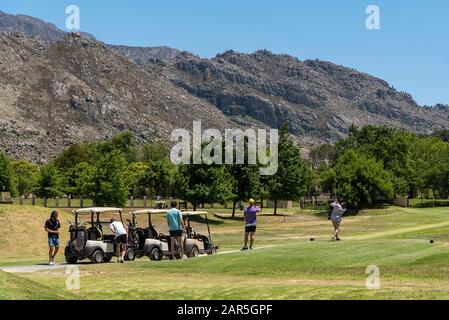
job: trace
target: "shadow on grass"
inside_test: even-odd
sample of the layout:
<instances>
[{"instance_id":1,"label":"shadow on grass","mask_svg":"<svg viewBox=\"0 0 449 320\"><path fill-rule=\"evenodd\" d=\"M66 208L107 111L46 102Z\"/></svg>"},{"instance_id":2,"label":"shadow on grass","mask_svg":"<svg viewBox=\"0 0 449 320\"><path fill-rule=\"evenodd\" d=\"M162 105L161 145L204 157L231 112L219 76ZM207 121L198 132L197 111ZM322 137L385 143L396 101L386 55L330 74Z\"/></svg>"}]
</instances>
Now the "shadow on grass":
<instances>
[{"instance_id":1,"label":"shadow on grass","mask_svg":"<svg viewBox=\"0 0 449 320\"><path fill-rule=\"evenodd\" d=\"M449 201L439 201L435 202L433 201L426 201L426 202L414 204L410 205L410 208L430 208L445 207L449 207Z\"/></svg>"},{"instance_id":2,"label":"shadow on grass","mask_svg":"<svg viewBox=\"0 0 449 320\"><path fill-rule=\"evenodd\" d=\"M198 216L193 216L189 217L189 220L192 222L204 224L206 224L207 221L205 217L201 215L196 215ZM224 223L224 221L221 221L209 218L208 221L210 225L220 225ZM222 219L220 218L222 217L215 215L217 214L213 214L214 217Z\"/></svg>"},{"instance_id":3,"label":"shadow on grass","mask_svg":"<svg viewBox=\"0 0 449 320\"><path fill-rule=\"evenodd\" d=\"M222 220L240 221L242 221L244 220L244 217L240 216L231 217L233 216L231 214L227 215L214 214L214 218L215 217Z\"/></svg>"}]
</instances>

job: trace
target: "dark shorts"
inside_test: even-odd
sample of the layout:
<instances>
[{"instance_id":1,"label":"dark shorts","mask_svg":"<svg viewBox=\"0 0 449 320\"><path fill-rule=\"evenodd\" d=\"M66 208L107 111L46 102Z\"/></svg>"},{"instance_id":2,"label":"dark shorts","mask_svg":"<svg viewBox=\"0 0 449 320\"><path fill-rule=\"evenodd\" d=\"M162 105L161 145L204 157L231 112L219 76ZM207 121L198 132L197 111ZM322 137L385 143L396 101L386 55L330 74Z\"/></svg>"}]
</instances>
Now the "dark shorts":
<instances>
[{"instance_id":1,"label":"dark shorts","mask_svg":"<svg viewBox=\"0 0 449 320\"><path fill-rule=\"evenodd\" d=\"M335 229L338 229L340 226L342 219L334 219L336 220L332 220L333 225Z\"/></svg>"},{"instance_id":2,"label":"dark shorts","mask_svg":"<svg viewBox=\"0 0 449 320\"><path fill-rule=\"evenodd\" d=\"M116 242L119 244L127 244L128 240L127 234L122 234L124 235L121 235L117 237L116 238Z\"/></svg>"},{"instance_id":3,"label":"dark shorts","mask_svg":"<svg viewBox=\"0 0 449 320\"><path fill-rule=\"evenodd\" d=\"M255 233L256 231L256 226L245 226L245 232L248 233Z\"/></svg>"},{"instance_id":4,"label":"dark shorts","mask_svg":"<svg viewBox=\"0 0 449 320\"><path fill-rule=\"evenodd\" d=\"M183 234L183 230L169 230L170 237L181 237Z\"/></svg>"},{"instance_id":5,"label":"dark shorts","mask_svg":"<svg viewBox=\"0 0 449 320\"><path fill-rule=\"evenodd\" d=\"M49 247L52 247L59 248L60 244L59 241L59 237L51 236L49 236L48 239L48 243Z\"/></svg>"}]
</instances>

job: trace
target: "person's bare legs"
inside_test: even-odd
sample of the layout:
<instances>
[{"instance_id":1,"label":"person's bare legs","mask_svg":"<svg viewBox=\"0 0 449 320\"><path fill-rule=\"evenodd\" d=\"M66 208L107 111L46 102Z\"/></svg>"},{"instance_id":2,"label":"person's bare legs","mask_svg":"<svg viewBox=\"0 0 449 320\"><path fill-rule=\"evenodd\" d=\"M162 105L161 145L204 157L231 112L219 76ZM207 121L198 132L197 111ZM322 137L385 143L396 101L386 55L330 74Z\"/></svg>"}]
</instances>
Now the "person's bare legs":
<instances>
[{"instance_id":1,"label":"person's bare legs","mask_svg":"<svg viewBox=\"0 0 449 320\"><path fill-rule=\"evenodd\" d=\"M50 264L53 260L52 259L53 255L53 251L54 247L49 247L49 262Z\"/></svg>"},{"instance_id":2,"label":"person's bare legs","mask_svg":"<svg viewBox=\"0 0 449 320\"><path fill-rule=\"evenodd\" d=\"M247 248L248 246L248 241L249 233L247 232L245 232L244 239L244 248Z\"/></svg>"},{"instance_id":3,"label":"person's bare legs","mask_svg":"<svg viewBox=\"0 0 449 320\"><path fill-rule=\"evenodd\" d=\"M170 250L174 255L175 249L175 244L176 238L174 237L170 237Z\"/></svg>"},{"instance_id":4,"label":"person's bare legs","mask_svg":"<svg viewBox=\"0 0 449 320\"><path fill-rule=\"evenodd\" d=\"M337 221L333 221L334 229L334 233L333 238L334 240L339 239L340 226L340 222Z\"/></svg>"},{"instance_id":5,"label":"person's bare legs","mask_svg":"<svg viewBox=\"0 0 449 320\"><path fill-rule=\"evenodd\" d=\"M59 247L55 247L54 251L52 255L52 261L55 262L55 258L59 251Z\"/></svg>"},{"instance_id":6,"label":"person's bare legs","mask_svg":"<svg viewBox=\"0 0 449 320\"><path fill-rule=\"evenodd\" d=\"M121 247L121 258L123 262L125 260L126 248L126 244L122 244L120 245Z\"/></svg>"},{"instance_id":7,"label":"person's bare legs","mask_svg":"<svg viewBox=\"0 0 449 320\"><path fill-rule=\"evenodd\" d=\"M250 242L250 249L252 249L254 242L255 238L254 236L254 232L250 232L249 234Z\"/></svg>"},{"instance_id":8,"label":"person's bare legs","mask_svg":"<svg viewBox=\"0 0 449 320\"><path fill-rule=\"evenodd\" d=\"M177 241L180 248L180 253L181 257L184 257L184 247L183 238L182 236L180 237L176 237L176 241Z\"/></svg>"},{"instance_id":9,"label":"person's bare legs","mask_svg":"<svg viewBox=\"0 0 449 320\"><path fill-rule=\"evenodd\" d=\"M120 262L121 254L121 244L119 243L118 242L116 246L117 262Z\"/></svg>"}]
</instances>

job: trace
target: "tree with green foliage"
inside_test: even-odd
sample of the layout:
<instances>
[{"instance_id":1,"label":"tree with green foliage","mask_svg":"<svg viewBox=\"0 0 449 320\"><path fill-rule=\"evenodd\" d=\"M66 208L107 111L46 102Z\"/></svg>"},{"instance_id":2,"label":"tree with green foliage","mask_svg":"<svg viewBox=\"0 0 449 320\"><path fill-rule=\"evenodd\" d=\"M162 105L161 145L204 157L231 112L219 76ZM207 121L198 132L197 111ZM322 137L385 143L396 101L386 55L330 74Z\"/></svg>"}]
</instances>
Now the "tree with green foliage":
<instances>
[{"instance_id":1,"label":"tree with green foliage","mask_svg":"<svg viewBox=\"0 0 449 320\"><path fill-rule=\"evenodd\" d=\"M169 153L170 153L168 145L165 142L161 141L157 141L155 142L149 143L144 145L140 150L140 154L141 161L147 163L159 161L165 161L169 159Z\"/></svg>"},{"instance_id":2,"label":"tree with green foliage","mask_svg":"<svg viewBox=\"0 0 449 320\"><path fill-rule=\"evenodd\" d=\"M243 201L249 200L251 198L255 198L260 192L260 179L259 169L257 165L240 164L234 164L226 166L227 171L232 178L232 200L233 206L232 215L233 219L235 216L236 206L238 202Z\"/></svg>"},{"instance_id":3,"label":"tree with green foliage","mask_svg":"<svg viewBox=\"0 0 449 320\"><path fill-rule=\"evenodd\" d=\"M433 136L438 138L445 142L449 142L449 129L442 129L444 130L440 130L433 133Z\"/></svg>"},{"instance_id":4,"label":"tree with green foliage","mask_svg":"<svg viewBox=\"0 0 449 320\"><path fill-rule=\"evenodd\" d=\"M32 163L24 160L20 160L12 163L13 170L16 178L16 188L19 194L19 195L29 196L37 186L39 179L39 167Z\"/></svg>"},{"instance_id":5,"label":"tree with green foliage","mask_svg":"<svg viewBox=\"0 0 449 320\"><path fill-rule=\"evenodd\" d=\"M416 175L418 183L417 187L422 192L428 190L432 191L433 198L447 199L449 196L449 144L438 137L432 136L434 137L428 137L420 138L414 145L413 155Z\"/></svg>"},{"instance_id":6,"label":"tree with green foliage","mask_svg":"<svg viewBox=\"0 0 449 320\"><path fill-rule=\"evenodd\" d=\"M87 156L85 148L80 144L74 144L65 149L54 161L55 164L59 171L64 174L65 171L75 168L78 164L83 162L87 162Z\"/></svg>"},{"instance_id":7,"label":"tree with green foliage","mask_svg":"<svg viewBox=\"0 0 449 320\"><path fill-rule=\"evenodd\" d=\"M91 196L96 206L112 206L123 207L126 203L129 193L124 180L123 173L126 167L126 161L123 155L118 151L115 150L99 156L94 164L89 165L80 177L81 187L83 194Z\"/></svg>"},{"instance_id":8,"label":"tree with green foliage","mask_svg":"<svg viewBox=\"0 0 449 320\"><path fill-rule=\"evenodd\" d=\"M300 154L300 150L294 143L290 136L287 124L280 129L278 152L278 168L277 173L267 179L267 189L271 198L274 202L274 214L277 213L278 200L295 200L306 194L310 187L311 180L310 169L301 158Z\"/></svg>"},{"instance_id":9,"label":"tree with green foliage","mask_svg":"<svg viewBox=\"0 0 449 320\"><path fill-rule=\"evenodd\" d=\"M381 162L362 153L351 150L347 150L345 153L339 156L334 166L330 168L322 173L322 186L323 190L339 197L343 197L347 202L349 206L353 206L359 208L370 207L375 204L377 198L391 199L394 195L394 188L390 173L384 169Z\"/></svg>"},{"instance_id":10,"label":"tree with green foliage","mask_svg":"<svg viewBox=\"0 0 449 320\"><path fill-rule=\"evenodd\" d=\"M35 191L34 191L37 196L47 198L58 197L63 194L62 189L62 179L61 175L53 161L45 164L40 167L40 174L38 182Z\"/></svg>"},{"instance_id":11,"label":"tree with green foliage","mask_svg":"<svg viewBox=\"0 0 449 320\"><path fill-rule=\"evenodd\" d=\"M204 164L194 165L190 165L186 164L179 167L176 183L177 193L184 199L192 203L195 211L200 204L209 203L223 203L232 197L232 178L229 173L225 170L224 166L218 165L208 165Z\"/></svg>"},{"instance_id":12,"label":"tree with green foliage","mask_svg":"<svg viewBox=\"0 0 449 320\"><path fill-rule=\"evenodd\" d=\"M124 173L125 184L126 184L129 193L134 196L146 196L146 190L145 179L149 166L148 164L141 162L134 162L129 164L126 169Z\"/></svg>"},{"instance_id":13,"label":"tree with green foliage","mask_svg":"<svg viewBox=\"0 0 449 320\"><path fill-rule=\"evenodd\" d=\"M343 154L348 150L352 150L372 157L381 163L384 169L391 173L392 180L395 195L408 195L412 192L412 187L415 183L414 179L415 175L413 171L411 152L411 148L414 135L404 130L384 126L380 127L372 126L367 126L360 129L351 125L349 137L337 143L337 158Z\"/></svg>"},{"instance_id":14,"label":"tree with green foliage","mask_svg":"<svg viewBox=\"0 0 449 320\"><path fill-rule=\"evenodd\" d=\"M133 134L129 131L125 131L106 141L93 142L87 143L84 147L86 154L88 158L88 162L91 164L95 163L99 157L112 152L117 152L121 154L128 163L135 162L137 158L136 152L135 141Z\"/></svg>"},{"instance_id":15,"label":"tree with green foliage","mask_svg":"<svg viewBox=\"0 0 449 320\"><path fill-rule=\"evenodd\" d=\"M17 194L16 193L15 181L15 177L11 161L7 155L0 151L0 191L3 192L9 192L13 195Z\"/></svg>"},{"instance_id":16,"label":"tree with green foliage","mask_svg":"<svg viewBox=\"0 0 449 320\"><path fill-rule=\"evenodd\" d=\"M159 196L170 196L172 193L172 189L174 182L175 173L175 169L173 165L170 161L166 160L160 160L158 161L153 161L148 163L146 171L144 175L143 180L145 184L151 191L154 195Z\"/></svg>"},{"instance_id":17,"label":"tree with green foliage","mask_svg":"<svg viewBox=\"0 0 449 320\"><path fill-rule=\"evenodd\" d=\"M63 192L72 197L78 197L83 195L82 188L82 179L84 176L84 171L88 170L90 165L86 162L79 162L74 167L66 169L64 173L61 174L63 186Z\"/></svg>"},{"instance_id":18,"label":"tree with green foliage","mask_svg":"<svg viewBox=\"0 0 449 320\"><path fill-rule=\"evenodd\" d=\"M308 159L313 169L315 170L319 169L319 167L323 165L332 166L335 160L337 150L336 149L334 145L327 144L323 144L319 146L311 149L309 155L309 159Z\"/></svg>"}]
</instances>

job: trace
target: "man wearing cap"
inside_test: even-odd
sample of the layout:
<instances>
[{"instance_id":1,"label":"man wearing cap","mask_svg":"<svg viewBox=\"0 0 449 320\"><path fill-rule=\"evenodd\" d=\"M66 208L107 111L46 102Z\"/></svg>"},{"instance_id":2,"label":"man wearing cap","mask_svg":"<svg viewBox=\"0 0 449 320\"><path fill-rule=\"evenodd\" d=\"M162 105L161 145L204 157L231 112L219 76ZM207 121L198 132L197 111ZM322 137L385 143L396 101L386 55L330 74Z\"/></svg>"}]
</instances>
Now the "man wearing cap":
<instances>
[{"instance_id":1,"label":"man wearing cap","mask_svg":"<svg viewBox=\"0 0 449 320\"><path fill-rule=\"evenodd\" d=\"M248 240L249 238L250 245L249 249L252 250L254 242L254 235L256 231L256 221L257 213L261 211L260 208L256 207L254 199L250 199L249 202L249 206L244 210L245 224L245 229L244 246L242 249L242 251L248 250Z\"/></svg>"},{"instance_id":2,"label":"man wearing cap","mask_svg":"<svg viewBox=\"0 0 449 320\"><path fill-rule=\"evenodd\" d=\"M125 253L126 255L127 243L128 239L126 230L121 221L116 221L113 217L110 221L110 226L109 226L112 232L114 233L116 241L117 251L117 262L120 263L124 263Z\"/></svg>"}]
</instances>

